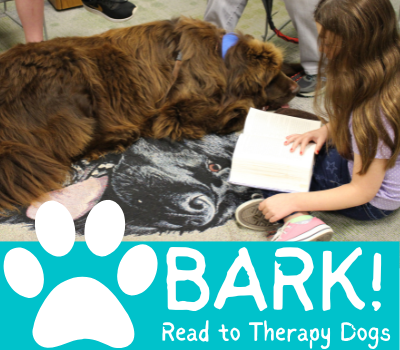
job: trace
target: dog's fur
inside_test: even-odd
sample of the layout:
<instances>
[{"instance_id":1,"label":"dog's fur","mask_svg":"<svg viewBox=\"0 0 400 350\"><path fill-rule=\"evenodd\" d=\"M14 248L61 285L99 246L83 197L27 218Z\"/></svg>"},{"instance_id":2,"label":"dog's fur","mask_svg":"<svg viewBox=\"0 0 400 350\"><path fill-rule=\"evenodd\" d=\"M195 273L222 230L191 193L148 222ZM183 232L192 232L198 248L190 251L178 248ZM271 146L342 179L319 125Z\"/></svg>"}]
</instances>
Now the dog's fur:
<instances>
[{"instance_id":1,"label":"dog's fur","mask_svg":"<svg viewBox=\"0 0 400 350\"><path fill-rule=\"evenodd\" d=\"M249 35L239 34L239 42L229 50L224 61L221 57L221 37L225 32L208 23L192 19L183 18L170 21L160 21L128 28L117 29L92 37L60 38L36 44L18 45L0 56L0 208L2 212L26 205L52 190L60 188L70 169L71 162L83 158L95 159L109 152L121 152L140 137L183 139L198 139L209 133L225 134L242 129L249 107L261 108L265 105L280 106L294 97L296 85L281 72L282 55L272 44L259 42ZM179 51L184 55L176 81L172 74Z\"/></svg>"}]
</instances>

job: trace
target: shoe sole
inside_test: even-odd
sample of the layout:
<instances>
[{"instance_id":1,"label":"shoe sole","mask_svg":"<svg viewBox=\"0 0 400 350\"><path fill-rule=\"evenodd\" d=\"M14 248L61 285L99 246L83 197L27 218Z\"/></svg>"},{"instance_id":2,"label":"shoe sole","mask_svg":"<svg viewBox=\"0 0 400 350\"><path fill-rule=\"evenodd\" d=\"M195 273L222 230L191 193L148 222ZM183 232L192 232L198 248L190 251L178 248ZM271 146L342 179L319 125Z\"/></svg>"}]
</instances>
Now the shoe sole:
<instances>
[{"instance_id":1,"label":"shoe sole","mask_svg":"<svg viewBox=\"0 0 400 350\"><path fill-rule=\"evenodd\" d=\"M94 14L99 15L110 21L115 23L119 23L130 20L133 16L135 13L137 9L137 7L134 8L131 16L127 18L121 19L116 19L109 17L102 12L98 10L92 8L83 4L83 7L88 11Z\"/></svg>"},{"instance_id":2,"label":"shoe sole","mask_svg":"<svg viewBox=\"0 0 400 350\"><path fill-rule=\"evenodd\" d=\"M315 97L315 89L314 91L308 92L300 92L295 96L299 97L306 98L311 98ZM324 93L325 91L325 87L323 87L320 92L320 93Z\"/></svg>"},{"instance_id":3,"label":"shoe sole","mask_svg":"<svg viewBox=\"0 0 400 350\"><path fill-rule=\"evenodd\" d=\"M298 81L305 75L304 71L300 72L299 72L290 77L293 81L297 83L297 81Z\"/></svg>"},{"instance_id":4,"label":"shoe sole","mask_svg":"<svg viewBox=\"0 0 400 350\"><path fill-rule=\"evenodd\" d=\"M308 241L330 241L333 235L333 231L332 230L329 226L325 225L320 225L309 231L301 235L296 237L295 239L290 240L288 240L293 242Z\"/></svg>"},{"instance_id":5,"label":"shoe sole","mask_svg":"<svg viewBox=\"0 0 400 350\"><path fill-rule=\"evenodd\" d=\"M236 221L242 226L250 229L256 231L275 231L279 225L277 224L272 224L267 221L261 216L259 223L265 221L265 225L261 225L253 224L246 219L255 215L255 214L250 213L247 217L246 212L246 208L254 207L260 203L265 199L262 198L260 199L256 199L248 201L242 204L236 209L235 214ZM260 213L262 216L261 212Z\"/></svg>"},{"instance_id":6,"label":"shoe sole","mask_svg":"<svg viewBox=\"0 0 400 350\"><path fill-rule=\"evenodd\" d=\"M299 93L298 92L297 97L307 98L310 98L315 97L315 91L311 91L313 92L303 93Z\"/></svg>"}]
</instances>

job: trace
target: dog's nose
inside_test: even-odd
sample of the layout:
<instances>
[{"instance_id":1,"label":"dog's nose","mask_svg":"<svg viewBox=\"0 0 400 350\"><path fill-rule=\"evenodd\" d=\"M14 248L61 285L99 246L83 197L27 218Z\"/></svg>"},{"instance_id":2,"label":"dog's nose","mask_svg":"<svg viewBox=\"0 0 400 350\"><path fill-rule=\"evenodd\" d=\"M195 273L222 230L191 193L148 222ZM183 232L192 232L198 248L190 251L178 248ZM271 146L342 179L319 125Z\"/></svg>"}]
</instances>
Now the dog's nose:
<instances>
[{"instance_id":1,"label":"dog's nose","mask_svg":"<svg viewBox=\"0 0 400 350\"><path fill-rule=\"evenodd\" d=\"M200 193L190 193L182 196L179 204L181 210L184 210L187 216L186 219L187 223L196 226L202 226L206 224L212 220L215 214L216 209L214 204L212 200L207 195Z\"/></svg>"},{"instance_id":2,"label":"dog's nose","mask_svg":"<svg viewBox=\"0 0 400 350\"><path fill-rule=\"evenodd\" d=\"M298 84L294 82L293 84L292 84L290 89L293 94L297 94L299 92L300 88Z\"/></svg>"}]
</instances>

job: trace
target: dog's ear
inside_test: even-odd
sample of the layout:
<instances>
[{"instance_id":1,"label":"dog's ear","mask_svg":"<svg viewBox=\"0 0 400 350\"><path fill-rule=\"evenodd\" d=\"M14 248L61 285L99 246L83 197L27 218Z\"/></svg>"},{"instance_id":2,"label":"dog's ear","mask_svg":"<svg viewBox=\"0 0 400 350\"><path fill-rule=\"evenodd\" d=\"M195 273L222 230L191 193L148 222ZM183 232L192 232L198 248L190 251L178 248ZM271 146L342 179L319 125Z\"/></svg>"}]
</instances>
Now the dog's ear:
<instances>
[{"instance_id":1,"label":"dog's ear","mask_svg":"<svg viewBox=\"0 0 400 350\"><path fill-rule=\"evenodd\" d=\"M176 24L174 29L174 33L179 39L178 49L182 54L183 61L190 60L195 60L197 64L201 64L200 60L205 61L204 64L211 60L214 65L216 60L220 59L220 55L216 54L218 50L218 45L220 38L226 32L223 30L218 28L211 23L191 18L184 17L182 16Z\"/></svg>"},{"instance_id":2,"label":"dog's ear","mask_svg":"<svg viewBox=\"0 0 400 350\"><path fill-rule=\"evenodd\" d=\"M244 67L261 67L270 70L279 70L282 68L283 60L283 56L282 51L269 42L262 42L249 35L239 35L239 40L237 44L229 50L225 60L228 69L232 68L236 65L244 65Z\"/></svg>"},{"instance_id":3,"label":"dog's ear","mask_svg":"<svg viewBox=\"0 0 400 350\"><path fill-rule=\"evenodd\" d=\"M237 44L229 50L225 58L225 64L228 71L228 87L231 93L237 96L249 94L257 94L268 85L271 80L278 74L281 68L283 60L282 52L270 43L265 43L255 39L249 35L239 35L239 40Z\"/></svg>"},{"instance_id":4,"label":"dog's ear","mask_svg":"<svg viewBox=\"0 0 400 350\"><path fill-rule=\"evenodd\" d=\"M224 63L221 58L220 45L220 37L223 35L224 31L207 22L182 17L175 27L174 32L179 39L177 50L182 53L182 60L178 75L177 82L174 86L180 83L180 88L190 89L195 94L199 94L205 96L214 96L221 93L225 88L226 82L224 73L225 69Z\"/></svg>"},{"instance_id":5,"label":"dog's ear","mask_svg":"<svg viewBox=\"0 0 400 350\"><path fill-rule=\"evenodd\" d=\"M283 61L283 57L282 52L278 49L271 43L265 43L260 41L253 38L249 38L245 45L241 46L247 59L248 64L251 65L257 66L259 65L265 68L273 70L280 70L282 66Z\"/></svg>"}]
</instances>

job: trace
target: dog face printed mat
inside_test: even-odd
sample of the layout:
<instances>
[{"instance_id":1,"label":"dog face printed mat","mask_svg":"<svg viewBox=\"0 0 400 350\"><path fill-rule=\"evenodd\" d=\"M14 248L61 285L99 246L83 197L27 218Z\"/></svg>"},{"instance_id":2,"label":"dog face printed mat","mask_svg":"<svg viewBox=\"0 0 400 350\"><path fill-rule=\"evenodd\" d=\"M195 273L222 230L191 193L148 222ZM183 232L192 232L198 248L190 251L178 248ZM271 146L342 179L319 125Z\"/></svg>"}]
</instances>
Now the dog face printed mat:
<instances>
[{"instance_id":1,"label":"dog face printed mat","mask_svg":"<svg viewBox=\"0 0 400 350\"><path fill-rule=\"evenodd\" d=\"M183 235L201 233L212 228L224 226L230 219L232 227L238 228L233 218L235 210L240 204L250 199L257 190L228 183L232 155L237 138L236 133L225 136L209 135L200 140L174 142L167 140L140 139L122 154L110 154L96 161L91 162L83 161L74 164L71 179L64 189L50 193L52 199L61 203L68 209L74 220L77 234L83 234L86 219L91 209L99 202L105 200L112 200L119 204L125 215L126 227L125 234L149 238L149 235ZM41 203L35 203L19 214L6 218L0 218L0 227L19 225L32 232L36 213Z\"/></svg>"}]
</instances>

